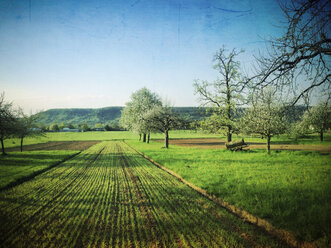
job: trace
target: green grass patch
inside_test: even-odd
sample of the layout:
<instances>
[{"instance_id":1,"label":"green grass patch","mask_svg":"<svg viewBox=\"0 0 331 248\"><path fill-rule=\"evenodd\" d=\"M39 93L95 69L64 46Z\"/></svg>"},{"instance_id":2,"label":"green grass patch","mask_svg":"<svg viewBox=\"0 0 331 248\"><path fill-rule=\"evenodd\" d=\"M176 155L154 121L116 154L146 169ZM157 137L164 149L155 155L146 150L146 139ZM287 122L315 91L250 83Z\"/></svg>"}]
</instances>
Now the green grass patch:
<instances>
[{"instance_id":1,"label":"green grass patch","mask_svg":"<svg viewBox=\"0 0 331 248\"><path fill-rule=\"evenodd\" d=\"M40 143L45 143L51 141L81 141L98 140L102 141L106 140L129 139L133 139L138 137L138 135L132 133L127 131L117 132L102 132L92 131L90 132L53 132L45 133L45 137L34 137L32 138L28 137L24 139L24 145L28 145ZM20 139L9 139L5 141L5 148L20 146Z\"/></svg>"},{"instance_id":2,"label":"green grass patch","mask_svg":"<svg viewBox=\"0 0 331 248\"><path fill-rule=\"evenodd\" d=\"M78 152L78 151L62 151L40 151L18 152L11 152L6 156L0 156L0 189L4 188L9 185L21 180L47 168L69 157Z\"/></svg>"},{"instance_id":3,"label":"green grass patch","mask_svg":"<svg viewBox=\"0 0 331 248\"><path fill-rule=\"evenodd\" d=\"M233 152L225 150L200 149L176 146L172 146L168 149L163 149L161 143L153 142L149 145L129 139L128 143L156 161L179 174L185 179L232 204L242 208L253 214L268 220L276 227L286 229L295 234L299 240L314 241L318 240L324 244L330 244L331 238L331 162L331 154L323 155L317 152L297 151L272 151L269 157L265 151Z\"/></svg>"},{"instance_id":4,"label":"green grass patch","mask_svg":"<svg viewBox=\"0 0 331 248\"><path fill-rule=\"evenodd\" d=\"M139 135L128 131L116 131L104 132L93 131L89 132L76 132L78 133L70 132L55 132L45 133L45 137L34 137L32 138L28 137L24 139L24 145L28 145L40 143L44 143L50 141L79 141L98 140L102 141L113 140L137 140L139 137ZM318 134L311 134L304 138L298 140L294 140L290 138L285 135L276 136L272 138L271 143L274 144L308 144L331 145L331 133L326 133L324 142L320 142ZM218 134L212 134L205 132L201 131L183 130L174 130L169 132L170 139L202 138L218 138L222 140L226 140L226 137ZM233 135L233 140L244 138L248 142L252 142L265 143L265 140L260 138L259 136L253 136ZM16 147L20 145L20 139L9 139L5 141L5 148ZM164 135L160 133L151 134L151 139L163 139Z\"/></svg>"},{"instance_id":5,"label":"green grass patch","mask_svg":"<svg viewBox=\"0 0 331 248\"><path fill-rule=\"evenodd\" d=\"M139 135L128 131L112 131L106 132L94 131L89 132L53 132L45 133L45 136L41 137L28 137L24 139L24 145L29 145L39 143L45 143L51 141L82 141L95 140L106 141L108 140L139 139ZM206 138L219 137L219 135L212 134L208 134L203 132L198 132L187 130L175 130L170 132L171 138ZM5 148L20 146L20 139L13 138L5 140ZM165 136L159 132L155 134L151 134L151 139L161 139Z\"/></svg>"},{"instance_id":6,"label":"green grass patch","mask_svg":"<svg viewBox=\"0 0 331 248\"><path fill-rule=\"evenodd\" d=\"M331 133L325 133L324 137L324 141L322 143L320 140L319 134L315 133L313 134L309 134L304 137L298 139L294 139L285 135L278 135L271 138L271 144L293 144L312 145L321 145L330 146L331 144ZM249 136L245 136L240 134L241 135L234 135L233 138L235 139L239 139L244 138L246 142L251 142L266 143L266 139L261 139L261 137L256 135Z\"/></svg>"},{"instance_id":7,"label":"green grass patch","mask_svg":"<svg viewBox=\"0 0 331 248\"><path fill-rule=\"evenodd\" d=\"M0 192L0 241L1 247L142 247L190 247L194 248L209 247L234 247L238 248L253 247L288 247L284 242L274 239L260 229L243 221L204 197L167 173L157 168L122 142L100 142L71 159L37 176L32 180L6 191Z\"/></svg>"}]
</instances>

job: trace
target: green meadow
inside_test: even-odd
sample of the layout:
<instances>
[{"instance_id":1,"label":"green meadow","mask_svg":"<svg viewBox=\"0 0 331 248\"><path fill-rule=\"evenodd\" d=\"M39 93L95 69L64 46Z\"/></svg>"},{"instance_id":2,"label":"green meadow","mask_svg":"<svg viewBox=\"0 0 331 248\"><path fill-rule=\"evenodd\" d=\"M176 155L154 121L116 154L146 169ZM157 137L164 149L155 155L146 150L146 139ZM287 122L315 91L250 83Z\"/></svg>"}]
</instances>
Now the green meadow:
<instances>
[{"instance_id":1,"label":"green meadow","mask_svg":"<svg viewBox=\"0 0 331 248\"><path fill-rule=\"evenodd\" d=\"M251 150L240 152L233 152L223 149L202 149L170 145L169 149L163 149L163 143L154 141L153 139L163 139L163 134L152 134L150 145L137 140L139 135L128 132L86 132L84 133L48 133L43 137L26 139L24 145L53 141L116 140L125 140L129 144L149 157L180 175L188 181L204 189L209 193L268 221L277 228L285 229L293 233L298 240L314 242L320 247L329 247L331 243L331 154L311 151L274 151L268 156L264 150ZM59 151L40 151L8 152L10 155L0 157L0 187L14 183L46 169L78 152L61 150ZM295 141L285 136L274 137L271 144L310 144L331 146L331 135L327 134L323 143L319 142L317 134ZM171 131L169 139L200 138L225 138L218 135L192 131ZM19 139L6 140L6 148L19 146ZM244 137L247 142L264 142L259 137ZM240 139L241 135L233 138Z\"/></svg>"},{"instance_id":2,"label":"green meadow","mask_svg":"<svg viewBox=\"0 0 331 248\"><path fill-rule=\"evenodd\" d=\"M137 134L127 131L114 131L108 132L93 131L89 132L51 132L45 133L45 136L39 137L28 137L24 139L24 145L27 145L39 143L43 143L51 141L80 141L97 140L101 141L112 140L135 140L139 138ZM292 139L285 135L276 136L271 139L271 144L315 144L327 146L331 146L331 133L325 134L325 138L324 142L320 142L317 134L312 134L300 139L296 140ZM170 139L202 138L218 138L224 141L226 140L225 136L205 132L201 131L181 130L175 130L169 132ZM233 135L233 140L244 138L248 142L256 142L263 143L266 141L258 136L253 136ZM5 148L20 146L20 139L6 139L5 142ZM164 135L160 133L151 134L151 139L163 139Z\"/></svg>"},{"instance_id":3,"label":"green meadow","mask_svg":"<svg viewBox=\"0 0 331 248\"><path fill-rule=\"evenodd\" d=\"M176 248L191 247L199 248L204 247L232 247L236 248L257 247L290 247L284 242L273 237L259 228L243 221L204 197L164 171L159 169L137 153L122 141L105 141L97 144L83 151L73 158L37 176L33 179L8 190L0 192L0 247L112 247L116 248L131 247L172 247Z\"/></svg>"},{"instance_id":4,"label":"green meadow","mask_svg":"<svg viewBox=\"0 0 331 248\"><path fill-rule=\"evenodd\" d=\"M163 144L158 142L152 142L148 145L134 140L128 140L129 144L149 157L180 175L188 181L206 190L211 194L215 195L232 204L269 221L277 228L286 229L293 233L299 240L314 241L318 240L325 244L330 244L331 238L331 154L322 154L318 152L302 151L272 151L269 157L264 150L256 150L244 152L233 152L225 150L190 148L171 145L169 149L162 149Z\"/></svg>"},{"instance_id":5,"label":"green meadow","mask_svg":"<svg viewBox=\"0 0 331 248\"><path fill-rule=\"evenodd\" d=\"M128 131L115 131L109 132L93 131L88 132L51 132L45 133L45 136L39 137L28 137L24 139L24 145L27 145L39 143L43 143L51 141L80 141L95 140L104 141L109 140L138 139L139 137L138 135ZM201 132L189 131L176 130L171 132L171 138L207 138L219 137L218 135ZM5 142L5 148L20 146L20 139L6 139ZM151 134L151 139L162 139L163 135L159 133L157 134Z\"/></svg>"}]
</instances>

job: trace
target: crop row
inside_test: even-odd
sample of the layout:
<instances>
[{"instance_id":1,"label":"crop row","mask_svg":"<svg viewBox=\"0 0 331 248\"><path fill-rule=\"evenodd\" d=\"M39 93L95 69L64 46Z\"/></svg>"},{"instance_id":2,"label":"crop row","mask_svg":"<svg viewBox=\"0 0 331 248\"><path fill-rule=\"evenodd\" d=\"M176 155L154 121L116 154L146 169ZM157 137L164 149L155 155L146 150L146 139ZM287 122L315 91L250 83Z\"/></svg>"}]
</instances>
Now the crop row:
<instances>
[{"instance_id":1,"label":"crop row","mask_svg":"<svg viewBox=\"0 0 331 248\"><path fill-rule=\"evenodd\" d=\"M253 227L244 223L239 219L213 204L165 172L159 169L143 158L122 142L102 142L81 153L81 154L32 180L0 194L0 243L4 247L234 247L279 246L280 244Z\"/></svg>"}]
</instances>

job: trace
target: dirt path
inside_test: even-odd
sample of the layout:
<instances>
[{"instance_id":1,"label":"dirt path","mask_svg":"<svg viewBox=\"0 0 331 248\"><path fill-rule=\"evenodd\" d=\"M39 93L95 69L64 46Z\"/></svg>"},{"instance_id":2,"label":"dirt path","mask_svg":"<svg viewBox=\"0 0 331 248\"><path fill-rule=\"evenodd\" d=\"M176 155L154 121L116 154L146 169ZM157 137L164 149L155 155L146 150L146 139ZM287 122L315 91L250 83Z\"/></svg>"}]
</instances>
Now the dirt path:
<instances>
[{"instance_id":1,"label":"dirt path","mask_svg":"<svg viewBox=\"0 0 331 248\"><path fill-rule=\"evenodd\" d=\"M102 142L86 150L74 158L38 176L30 181L6 191L0 193L0 247L142 247L287 247L254 226L248 224L221 208L164 171L158 168L122 142Z\"/></svg>"},{"instance_id":2,"label":"dirt path","mask_svg":"<svg viewBox=\"0 0 331 248\"><path fill-rule=\"evenodd\" d=\"M193 139L173 139L169 141L170 144L190 147L194 147L204 149L225 149L225 141L219 140L221 139L211 138L204 138L200 139L196 138L191 138ZM331 153L331 146L315 145L309 145L283 144L271 144L271 149L274 150L298 150L315 151L326 152ZM247 142L249 146L250 149L266 149L266 145L263 143L257 143ZM163 142L163 140L153 140L159 142Z\"/></svg>"}]
</instances>

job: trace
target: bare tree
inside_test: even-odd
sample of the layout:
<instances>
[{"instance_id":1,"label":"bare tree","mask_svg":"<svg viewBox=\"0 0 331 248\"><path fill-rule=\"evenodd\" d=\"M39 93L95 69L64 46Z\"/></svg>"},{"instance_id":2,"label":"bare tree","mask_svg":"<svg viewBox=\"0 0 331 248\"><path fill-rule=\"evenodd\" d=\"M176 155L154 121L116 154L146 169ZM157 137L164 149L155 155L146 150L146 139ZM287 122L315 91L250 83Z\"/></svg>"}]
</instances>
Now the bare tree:
<instances>
[{"instance_id":1,"label":"bare tree","mask_svg":"<svg viewBox=\"0 0 331 248\"><path fill-rule=\"evenodd\" d=\"M0 140L2 147L2 155L6 155L4 143L4 140L8 139L14 135L17 129L17 121L16 114L13 109L12 103L6 102L5 99L5 95L3 92L0 96Z\"/></svg>"},{"instance_id":2,"label":"bare tree","mask_svg":"<svg viewBox=\"0 0 331 248\"><path fill-rule=\"evenodd\" d=\"M296 104L301 99L302 99L314 90L318 89L322 92L330 92L331 85L330 82L330 61L331 49L330 44L331 40L330 36L331 24L331 1L323 0L293 0L289 1L283 1L280 5L286 19L286 30L282 37L271 38L269 50L266 55L257 56L257 64L254 76L247 81L251 81L253 87L257 89L270 85L279 89L291 90L293 99L291 101L292 105Z\"/></svg>"},{"instance_id":3,"label":"bare tree","mask_svg":"<svg viewBox=\"0 0 331 248\"><path fill-rule=\"evenodd\" d=\"M218 70L221 76L222 77L211 83L204 81L201 82L198 80L194 83L195 93L200 96L200 101L204 106L208 105L214 107L214 113L218 116L219 122L216 123L221 127L226 127L227 131L227 141L229 142L232 140L234 113L236 106L240 104L243 101L242 92L245 86L241 77L240 68L240 63L235 58L242 52L235 49L229 52L223 46L216 54L214 60L216 63L214 68ZM214 115L213 123L214 123L215 115Z\"/></svg>"},{"instance_id":4,"label":"bare tree","mask_svg":"<svg viewBox=\"0 0 331 248\"><path fill-rule=\"evenodd\" d=\"M38 114L27 116L29 115L24 114L22 110L19 110L19 118L17 122L17 127L14 135L20 139L20 147L21 153L23 150L23 141L25 137L32 137L41 136L44 134L37 128L36 127L36 121L39 117L39 115Z\"/></svg>"},{"instance_id":5,"label":"bare tree","mask_svg":"<svg viewBox=\"0 0 331 248\"><path fill-rule=\"evenodd\" d=\"M147 123L148 122L150 126L150 128L154 131L161 132L165 134L165 139L164 143L166 148L170 147L169 146L169 131L175 129L180 128L186 125L186 121L182 118L174 113L172 111L171 107L167 106L161 107L163 106L157 106L152 109L146 113L144 117Z\"/></svg>"}]
</instances>

